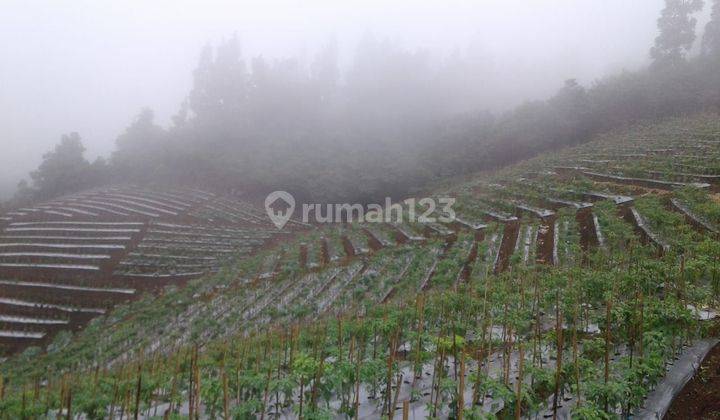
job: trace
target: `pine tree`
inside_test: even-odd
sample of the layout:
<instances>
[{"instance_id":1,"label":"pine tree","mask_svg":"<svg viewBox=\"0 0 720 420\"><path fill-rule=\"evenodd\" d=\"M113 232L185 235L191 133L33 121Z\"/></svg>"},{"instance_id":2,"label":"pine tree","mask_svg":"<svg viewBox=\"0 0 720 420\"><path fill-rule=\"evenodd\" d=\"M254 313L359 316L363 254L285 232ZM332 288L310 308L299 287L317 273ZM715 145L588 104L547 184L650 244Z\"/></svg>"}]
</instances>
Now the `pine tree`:
<instances>
[{"instance_id":1,"label":"pine tree","mask_svg":"<svg viewBox=\"0 0 720 420\"><path fill-rule=\"evenodd\" d=\"M247 106L247 81L248 77L245 64L242 58L239 40L235 36L217 46L213 55L213 49L207 45L202 51L198 65L194 73L194 84L189 96L189 107L200 125L210 124L211 126L219 122L237 122L244 119L244 112Z\"/></svg>"},{"instance_id":2,"label":"pine tree","mask_svg":"<svg viewBox=\"0 0 720 420\"><path fill-rule=\"evenodd\" d=\"M711 20L706 24L705 31L702 42L702 51L705 56L720 60L720 0L714 0L711 13Z\"/></svg>"},{"instance_id":3,"label":"pine tree","mask_svg":"<svg viewBox=\"0 0 720 420\"><path fill-rule=\"evenodd\" d=\"M696 38L695 31L697 20L692 14L701 10L704 4L703 0L666 0L665 6L658 21L658 28L660 33L655 40L655 44L651 49L650 54L656 66L672 66L681 63L692 46Z\"/></svg>"}]
</instances>

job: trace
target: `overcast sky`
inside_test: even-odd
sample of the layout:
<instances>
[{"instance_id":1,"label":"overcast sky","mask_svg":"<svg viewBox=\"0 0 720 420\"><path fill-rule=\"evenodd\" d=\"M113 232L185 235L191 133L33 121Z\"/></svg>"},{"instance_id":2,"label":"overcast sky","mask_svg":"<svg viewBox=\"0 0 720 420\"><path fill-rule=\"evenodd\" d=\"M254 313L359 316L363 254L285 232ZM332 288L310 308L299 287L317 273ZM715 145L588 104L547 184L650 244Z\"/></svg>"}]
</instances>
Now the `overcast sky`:
<instances>
[{"instance_id":1,"label":"overcast sky","mask_svg":"<svg viewBox=\"0 0 720 420\"><path fill-rule=\"evenodd\" d=\"M0 15L0 146L0 198L6 198L16 183L38 164L43 153L50 150L64 132L79 131L88 149L89 158L108 154L118 136L142 107L152 107L161 124L166 125L191 87L192 72L202 46L238 34L246 57L262 54L266 57L311 57L320 45L335 37L344 55L349 56L360 38L368 32L412 49L421 48L440 54L471 49L482 52L498 69L508 68L508 101L487 105L497 111L517 103L520 97L531 99L545 97L557 89L565 78L577 77L584 85L605 74L643 65L656 33L655 25L663 0L483 0L468 1L326 0L201 1L3 0Z\"/></svg>"}]
</instances>

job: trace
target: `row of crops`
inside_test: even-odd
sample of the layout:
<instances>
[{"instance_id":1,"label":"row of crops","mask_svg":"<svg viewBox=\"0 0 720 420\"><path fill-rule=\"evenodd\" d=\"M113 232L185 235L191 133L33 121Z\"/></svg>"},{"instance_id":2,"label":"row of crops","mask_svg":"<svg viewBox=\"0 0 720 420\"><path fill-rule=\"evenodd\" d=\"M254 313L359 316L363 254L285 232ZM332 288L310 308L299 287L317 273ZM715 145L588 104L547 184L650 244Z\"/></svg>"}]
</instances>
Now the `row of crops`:
<instances>
[{"instance_id":1,"label":"row of crops","mask_svg":"<svg viewBox=\"0 0 720 420\"><path fill-rule=\"evenodd\" d=\"M439 418L617 418L642 411L646 397L664 378L678 356L699 339L718 335L714 309L718 309L720 245L716 236L720 213L713 178L690 176L720 174L720 129L714 116L701 116L617 132L590 144L519 164L493 175L437 189L435 195L456 197L457 222L444 225L354 223L302 231L254 255L239 249L216 263L211 273L182 287L168 287L160 297L143 296L98 317L76 336L58 335L43 355L31 349L0 366L4 379L0 409L6 416L83 415L92 418L144 416L231 418L283 417L324 418L434 417ZM173 249L171 255L199 259L204 255L194 242L185 254ZM171 237L157 232L147 236L150 246ZM215 206L216 217L240 217ZM230 245L237 232L219 240L218 247ZM203 240L180 234L177 243Z\"/></svg>"},{"instance_id":2,"label":"row of crops","mask_svg":"<svg viewBox=\"0 0 720 420\"><path fill-rule=\"evenodd\" d=\"M169 284L181 285L190 279L216 272L227 259L254 252L276 237L276 230L269 230L269 222L259 223L258 212L239 202L196 190L149 190L131 187L111 187L79 193L33 207L17 209L4 215L0 235L0 353L14 353L30 346L46 346L61 331L79 331L95 316L105 314L116 305L139 298L146 291L157 291ZM224 212L237 212L233 226L221 225L225 220L214 214L215 208L222 208ZM191 213L206 214L206 219L195 217Z\"/></svg>"}]
</instances>

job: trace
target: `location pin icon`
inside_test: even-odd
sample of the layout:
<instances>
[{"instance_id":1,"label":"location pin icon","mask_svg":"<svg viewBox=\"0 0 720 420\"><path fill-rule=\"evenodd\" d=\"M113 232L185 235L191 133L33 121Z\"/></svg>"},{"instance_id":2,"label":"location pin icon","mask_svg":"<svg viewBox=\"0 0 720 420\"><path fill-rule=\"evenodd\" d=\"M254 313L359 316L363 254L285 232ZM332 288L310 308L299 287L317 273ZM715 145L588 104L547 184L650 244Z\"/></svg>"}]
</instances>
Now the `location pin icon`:
<instances>
[{"instance_id":1,"label":"location pin icon","mask_svg":"<svg viewBox=\"0 0 720 420\"><path fill-rule=\"evenodd\" d=\"M295 208L295 201L293 196L289 193L285 191L274 191L267 196L265 200L265 209L270 219L278 229L282 229L291 217Z\"/></svg>"}]
</instances>

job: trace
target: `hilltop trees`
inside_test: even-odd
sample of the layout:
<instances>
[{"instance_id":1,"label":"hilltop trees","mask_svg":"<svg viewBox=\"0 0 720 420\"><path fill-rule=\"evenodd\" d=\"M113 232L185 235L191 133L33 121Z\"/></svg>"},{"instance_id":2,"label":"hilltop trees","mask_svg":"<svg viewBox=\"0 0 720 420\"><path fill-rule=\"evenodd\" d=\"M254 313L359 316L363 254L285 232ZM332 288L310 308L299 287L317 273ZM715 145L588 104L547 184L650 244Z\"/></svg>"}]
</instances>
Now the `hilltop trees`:
<instances>
[{"instance_id":1,"label":"hilltop trees","mask_svg":"<svg viewBox=\"0 0 720 420\"><path fill-rule=\"evenodd\" d=\"M687 53L691 48L696 37L695 28L697 21L692 14L702 9L704 3L703 0L666 0L665 6L658 21L658 26L660 33L655 40L655 44L651 49L650 54L656 66L675 66L683 61Z\"/></svg>"},{"instance_id":2,"label":"hilltop trees","mask_svg":"<svg viewBox=\"0 0 720 420\"><path fill-rule=\"evenodd\" d=\"M194 115L195 119L203 128L210 129L222 126L236 127L244 125L247 107L248 89L248 77L237 37L232 38L220 44L215 51L208 45L203 48L198 65L193 74L194 80L193 87L188 97L189 107ZM212 134L223 135L219 133L209 133L208 140L212 139Z\"/></svg>"},{"instance_id":3,"label":"hilltop trees","mask_svg":"<svg viewBox=\"0 0 720 420\"><path fill-rule=\"evenodd\" d=\"M194 75L194 84L182 113L168 133L169 153L182 153L183 170L193 166L196 179L220 188L256 191L283 189L317 201L341 201L375 202L386 196L403 196L439 177L451 176L503 165L547 149L585 141L594 134L622 124L696 111L714 103L713 70L686 58L695 38L696 19L691 16L703 6L702 0L668 0L658 23L660 33L652 50L653 69L625 73L586 85L570 78L549 100L528 103L497 117L479 111L462 115L449 111L447 97L462 97L470 87L446 75L470 69L457 54L435 64L425 51L410 51L392 43L365 36L344 72L339 71L337 46L331 42L306 64L296 59L269 60L262 56L245 59L235 36L214 48L204 47Z\"/></svg>"},{"instance_id":4,"label":"hilltop trees","mask_svg":"<svg viewBox=\"0 0 720 420\"><path fill-rule=\"evenodd\" d=\"M574 79L569 79L553 98L548 101L550 105L554 108L557 119L559 132L557 141L562 144L571 144L587 137L593 131L595 122L591 113L590 104L590 98L586 89Z\"/></svg>"},{"instance_id":5,"label":"hilltop trees","mask_svg":"<svg viewBox=\"0 0 720 420\"><path fill-rule=\"evenodd\" d=\"M11 200L7 204L7 208L17 207L24 206L30 204L34 201L36 192L30 185L25 178L18 183L17 188ZM5 211L3 208L3 212Z\"/></svg>"},{"instance_id":6,"label":"hilltop trees","mask_svg":"<svg viewBox=\"0 0 720 420\"><path fill-rule=\"evenodd\" d=\"M247 67L235 37L215 49L205 47L195 71L195 84L170 130L165 130L156 124L151 110L144 109L120 137L110 163L116 182L182 182L205 188L265 192L275 189L289 190L298 197L319 202L340 201L368 203L381 201L386 196L400 198L434 179L500 166L554 147L583 142L596 133L630 122L696 111L715 102L712 68L690 62L684 66L666 66L664 71L627 72L586 86L571 78L549 100L529 102L499 117L480 112L449 117L437 102L450 93L432 81L436 79L426 56L370 39L365 41L344 77L339 76L336 50L332 44L322 50L308 68L296 59L271 60L256 56Z\"/></svg>"},{"instance_id":7,"label":"hilltop trees","mask_svg":"<svg viewBox=\"0 0 720 420\"><path fill-rule=\"evenodd\" d=\"M116 139L116 150L112 153L111 160L112 169L117 177L134 182L150 181L160 169L167 149L165 146L166 134L163 128L155 124L153 111L145 107L138 115L124 133Z\"/></svg>"},{"instance_id":8,"label":"hilltop trees","mask_svg":"<svg viewBox=\"0 0 720 420\"><path fill-rule=\"evenodd\" d=\"M77 132L62 136L60 143L50 152L43 155L43 160L38 169L31 173L31 178L36 191L35 196L40 199L46 199L68 193L75 192L87 187L90 181L87 177L90 171L91 166L84 156L85 148Z\"/></svg>"},{"instance_id":9,"label":"hilltop trees","mask_svg":"<svg viewBox=\"0 0 720 420\"><path fill-rule=\"evenodd\" d=\"M705 102L710 104L711 106L720 107L720 0L714 0L711 12L711 19L706 25L702 43L702 60L700 60L699 72L708 82L707 88L703 89L703 97L706 97Z\"/></svg>"},{"instance_id":10,"label":"hilltop trees","mask_svg":"<svg viewBox=\"0 0 720 420\"><path fill-rule=\"evenodd\" d=\"M707 23L703 37L702 44L702 51L705 56L716 60L720 60L720 0L714 0L711 13L711 20Z\"/></svg>"},{"instance_id":11,"label":"hilltop trees","mask_svg":"<svg viewBox=\"0 0 720 420\"><path fill-rule=\"evenodd\" d=\"M310 68L310 77L314 89L317 89L321 104L325 107L333 106L333 102L337 100L338 91L341 75L338 62L338 54L339 54L337 42L334 39L326 45L321 50L315 58Z\"/></svg>"},{"instance_id":12,"label":"hilltop trees","mask_svg":"<svg viewBox=\"0 0 720 420\"><path fill-rule=\"evenodd\" d=\"M270 190L286 190L313 202L382 202L386 196L401 198L414 193L433 180L501 166L552 148L587 141L592 135L629 123L694 112L720 105L720 58L720 35L720 0L713 2L712 17L703 37L703 57L689 57L695 37L696 20L692 15L702 7L703 0L667 0L658 22L659 34L651 51L653 66L633 72L628 71L589 83L569 78L550 99L528 102L497 116L476 107L484 93L492 92L493 77L487 62L457 53L439 60L422 50L409 50L393 43L366 35L344 68L339 65L338 47L332 40L307 62L296 58L272 59L261 56L244 57L237 36L202 49L194 74L193 85L168 129L158 126L150 109L142 110L116 142L117 147L108 164L98 161L92 168L94 180L109 166L113 182L188 184L216 190L266 194ZM34 186L22 190L23 197L33 196ZM71 173L88 164L66 166Z\"/></svg>"},{"instance_id":13,"label":"hilltop trees","mask_svg":"<svg viewBox=\"0 0 720 420\"><path fill-rule=\"evenodd\" d=\"M30 173L31 183L24 180L19 182L17 191L9 203L9 207L17 207L75 192L107 183L109 179L109 168L107 162L101 156L91 163L84 156L85 148L78 133L73 132L62 136L60 141L53 150L43 155L43 160L36 170Z\"/></svg>"}]
</instances>

